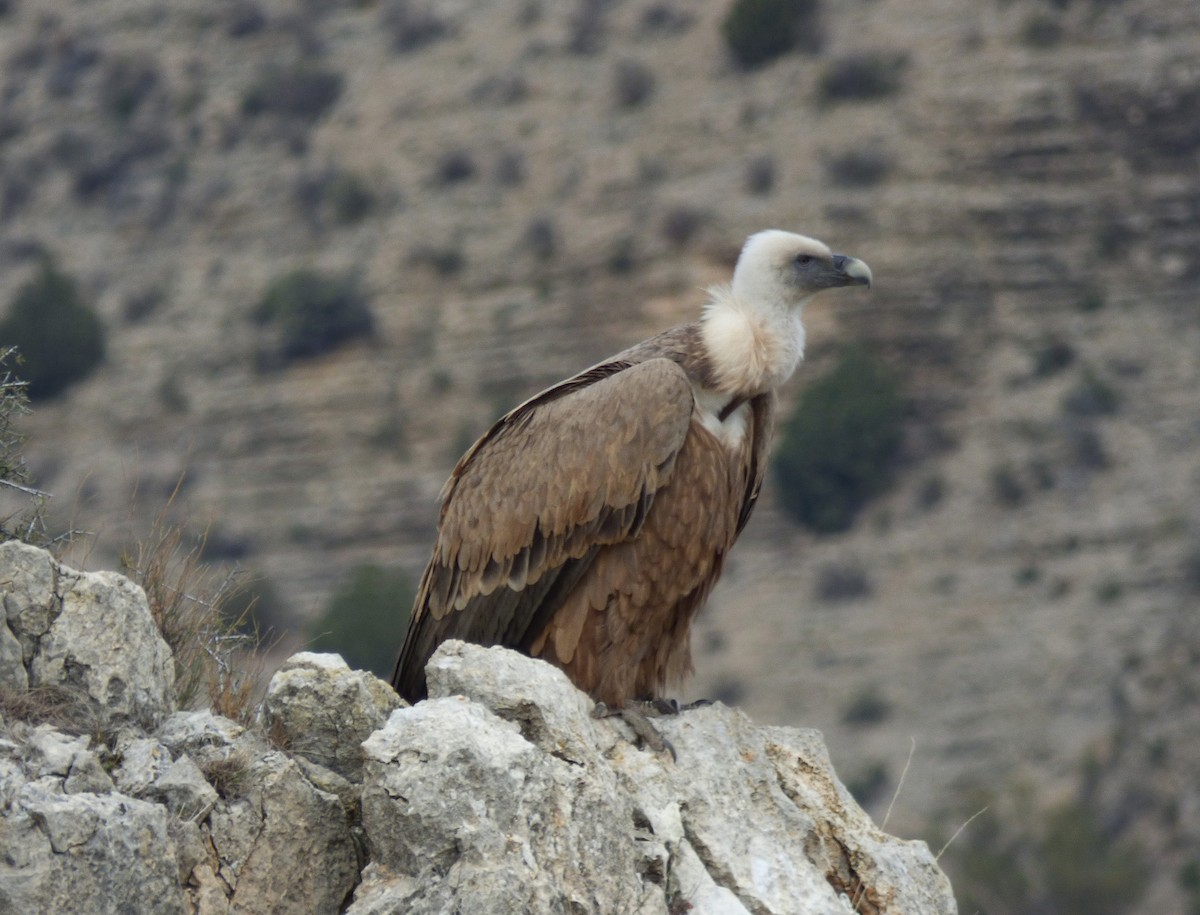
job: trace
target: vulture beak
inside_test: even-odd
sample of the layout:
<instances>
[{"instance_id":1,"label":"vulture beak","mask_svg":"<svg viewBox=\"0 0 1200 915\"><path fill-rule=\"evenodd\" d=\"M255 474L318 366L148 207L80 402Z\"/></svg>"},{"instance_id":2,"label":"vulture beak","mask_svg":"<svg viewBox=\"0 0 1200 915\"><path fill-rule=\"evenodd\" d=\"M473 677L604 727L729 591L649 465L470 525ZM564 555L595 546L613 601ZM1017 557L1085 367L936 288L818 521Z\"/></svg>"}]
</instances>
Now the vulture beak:
<instances>
[{"instance_id":1,"label":"vulture beak","mask_svg":"<svg viewBox=\"0 0 1200 915\"><path fill-rule=\"evenodd\" d=\"M873 279L871 270L865 262L857 258L845 255L834 254L832 260L838 285L865 285L871 289Z\"/></svg>"}]
</instances>

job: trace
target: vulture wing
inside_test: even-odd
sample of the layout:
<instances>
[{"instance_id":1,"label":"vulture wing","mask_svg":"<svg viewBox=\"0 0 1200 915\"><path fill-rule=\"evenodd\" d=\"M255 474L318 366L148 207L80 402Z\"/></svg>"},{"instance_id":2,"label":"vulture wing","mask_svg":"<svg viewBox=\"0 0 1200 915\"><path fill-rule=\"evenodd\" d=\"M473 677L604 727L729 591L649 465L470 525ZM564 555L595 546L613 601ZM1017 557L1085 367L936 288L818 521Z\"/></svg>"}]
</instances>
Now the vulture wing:
<instances>
[{"instance_id":1,"label":"vulture wing","mask_svg":"<svg viewBox=\"0 0 1200 915\"><path fill-rule=\"evenodd\" d=\"M441 641L455 638L486 645L504 645L526 651L602 548L637 536L657 492L669 482L693 415L693 393L683 369L670 359L655 358L633 364L617 360L602 364L542 392L501 418L462 458L447 482L433 555L423 575L392 685L411 702L426 696L424 665Z\"/></svg>"}]
</instances>

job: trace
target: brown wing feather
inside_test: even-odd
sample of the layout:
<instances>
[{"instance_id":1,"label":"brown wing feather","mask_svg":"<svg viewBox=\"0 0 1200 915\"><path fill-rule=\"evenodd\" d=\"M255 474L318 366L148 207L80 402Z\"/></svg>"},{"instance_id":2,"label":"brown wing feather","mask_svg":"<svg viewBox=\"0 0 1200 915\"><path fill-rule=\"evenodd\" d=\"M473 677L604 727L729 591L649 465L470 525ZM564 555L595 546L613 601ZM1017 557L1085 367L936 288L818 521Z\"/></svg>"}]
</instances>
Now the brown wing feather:
<instances>
[{"instance_id":1,"label":"brown wing feather","mask_svg":"<svg viewBox=\"0 0 1200 915\"><path fill-rule=\"evenodd\" d=\"M437 645L449 638L529 649L532 641L594 561L599 547L628 539L643 525L657 493L669 482L694 408L690 386L681 367L664 358L632 364L621 362L604 363L542 393L504 416L460 461L447 484L433 556L423 576L392 684L410 701L425 695L424 666Z\"/></svg>"},{"instance_id":2,"label":"brown wing feather","mask_svg":"<svg viewBox=\"0 0 1200 915\"><path fill-rule=\"evenodd\" d=\"M670 483L659 492L638 538L603 548L558 613L553 616L531 652L561 665L578 687L610 705L620 706L632 699L656 698L691 670L689 625L719 576L756 487L758 414L752 410L748 421L753 424L741 447L731 452L695 418L678 456Z\"/></svg>"}]
</instances>

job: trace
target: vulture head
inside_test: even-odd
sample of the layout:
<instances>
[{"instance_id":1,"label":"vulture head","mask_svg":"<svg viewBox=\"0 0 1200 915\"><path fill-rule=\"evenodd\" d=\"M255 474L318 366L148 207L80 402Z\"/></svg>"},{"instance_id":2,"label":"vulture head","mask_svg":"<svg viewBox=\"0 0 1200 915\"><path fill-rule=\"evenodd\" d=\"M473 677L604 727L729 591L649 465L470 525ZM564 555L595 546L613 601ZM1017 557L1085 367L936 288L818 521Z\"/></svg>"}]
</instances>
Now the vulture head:
<instances>
[{"instance_id":1,"label":"vulture head","mask_svg":"<svg viewBox=\"0 0 1200 915\"><path fill-rule=\"evenodd\" d=\"M872 274L866 263L857 258L832 252L827 245L813 238L779 230L766 230L750 236L743 247L734 272L732 283L733 294L741 301L794 309L816 294L826 289L857 285L871 286Z\"/></svg>"}]
</instances>

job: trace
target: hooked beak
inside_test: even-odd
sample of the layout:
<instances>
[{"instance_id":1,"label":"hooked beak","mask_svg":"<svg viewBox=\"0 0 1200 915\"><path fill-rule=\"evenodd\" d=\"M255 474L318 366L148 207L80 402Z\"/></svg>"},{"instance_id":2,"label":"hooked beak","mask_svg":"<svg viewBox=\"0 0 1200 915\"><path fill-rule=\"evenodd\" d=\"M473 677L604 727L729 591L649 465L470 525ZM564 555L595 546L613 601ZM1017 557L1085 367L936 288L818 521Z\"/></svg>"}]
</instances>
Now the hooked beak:
<instances>
[{"instance_id":1,"label":"hooked beak","mask_svg":"<svg viewBox=\"0 0 1200 915\"><path fill-rule=\"evenodd\" d=\"M836 253L833 257L833 265L843 285L865 285L871 289L873 279L871 270L865 262L857 258Z\"/></svg>"}]
</instances>

